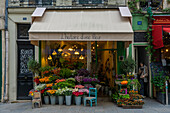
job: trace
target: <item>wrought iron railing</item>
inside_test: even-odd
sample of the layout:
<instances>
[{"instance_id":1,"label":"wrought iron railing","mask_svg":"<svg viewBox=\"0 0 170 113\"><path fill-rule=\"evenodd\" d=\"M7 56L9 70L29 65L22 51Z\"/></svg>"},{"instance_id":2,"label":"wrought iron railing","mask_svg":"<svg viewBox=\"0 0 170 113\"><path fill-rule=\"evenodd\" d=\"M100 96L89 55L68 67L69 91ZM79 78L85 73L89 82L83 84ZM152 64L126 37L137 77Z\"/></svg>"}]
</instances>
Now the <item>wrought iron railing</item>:
<instances>
[{"instance_id":1,"label":"wrought iron railing","mask_svg":"<svg viewBox=\"0 0 170 113\"><path fill-rule=\"evenodd\" d=\"M9 1L8 6L11 7L35 7L39 6L46 7L99 7L106 6L104 7L120 6L126 6L128 0L7 0Z\"/></svg>"}]
</instances>

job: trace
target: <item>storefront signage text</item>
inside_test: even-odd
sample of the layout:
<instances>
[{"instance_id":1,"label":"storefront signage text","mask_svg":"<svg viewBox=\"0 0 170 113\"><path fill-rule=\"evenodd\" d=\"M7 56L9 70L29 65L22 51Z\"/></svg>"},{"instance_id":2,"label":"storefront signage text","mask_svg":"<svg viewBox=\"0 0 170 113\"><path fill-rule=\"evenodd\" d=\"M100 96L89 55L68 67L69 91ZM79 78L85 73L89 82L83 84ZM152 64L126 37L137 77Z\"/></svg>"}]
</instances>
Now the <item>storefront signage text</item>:
<instances>
[{"instance_id":1,"label":"storefront signage text","mask_svg":"<svg viewBox=\"0 0 170 113\"><path fill-rule=\"evenodd\" d=\"M90 40L101 39L101 36L98 36L94 34L90 35L84 35L80 34L76 35L70 34L63 34L63 37L62 35L61 39L68 40L81 40L79 39L84 40Z\"/></svg>"},{"instance_id":2,"label":"storefront signage text","mask_svg":"<svg viewBox=\"0 0 170 113\"><path fill-rule=\"evenodd\" d=\"M152 17L156 20L153 21L153 24L170 24L170 16L156 16Z\"/></svg>"}]
</instances>

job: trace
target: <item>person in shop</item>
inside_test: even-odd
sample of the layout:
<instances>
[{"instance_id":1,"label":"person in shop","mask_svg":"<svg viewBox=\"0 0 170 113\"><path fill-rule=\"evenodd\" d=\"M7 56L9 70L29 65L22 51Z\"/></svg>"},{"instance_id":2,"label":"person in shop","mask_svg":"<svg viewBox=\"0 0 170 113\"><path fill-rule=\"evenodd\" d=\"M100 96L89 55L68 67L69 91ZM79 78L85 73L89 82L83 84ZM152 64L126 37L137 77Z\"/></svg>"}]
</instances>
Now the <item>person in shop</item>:
<instances>
[{"instance_id":1,"label":"person in shop","mask_svg":"<svg viewBox=\"0 0 170 113\"><path fill-rule=\"evenodd\" d=\"M141 85L140 94L144 96L145 98L147 91L148 77L148 70L146 64L145 66L143 62L141 62L140 65L138 74L138 78Z\"/></svg>"}]
</instances>

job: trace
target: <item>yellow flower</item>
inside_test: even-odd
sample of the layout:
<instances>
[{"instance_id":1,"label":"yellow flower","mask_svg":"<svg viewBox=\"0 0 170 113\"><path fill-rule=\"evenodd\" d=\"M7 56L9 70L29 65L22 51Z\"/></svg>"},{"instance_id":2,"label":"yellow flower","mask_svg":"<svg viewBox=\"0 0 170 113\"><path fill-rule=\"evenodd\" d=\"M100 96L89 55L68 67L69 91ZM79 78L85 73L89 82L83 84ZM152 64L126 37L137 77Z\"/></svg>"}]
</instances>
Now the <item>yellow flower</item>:
<instances>
[{"instance_id":1,"label":"yellow flower","mask_svg":"<svg viewBox=\"0 0 170 113\"><path fill-rule=\"evenodd\" d=\"M49 84L46 84L46 87L52 87L53 85L53 83Z\"/></svg>"}]
</instances>

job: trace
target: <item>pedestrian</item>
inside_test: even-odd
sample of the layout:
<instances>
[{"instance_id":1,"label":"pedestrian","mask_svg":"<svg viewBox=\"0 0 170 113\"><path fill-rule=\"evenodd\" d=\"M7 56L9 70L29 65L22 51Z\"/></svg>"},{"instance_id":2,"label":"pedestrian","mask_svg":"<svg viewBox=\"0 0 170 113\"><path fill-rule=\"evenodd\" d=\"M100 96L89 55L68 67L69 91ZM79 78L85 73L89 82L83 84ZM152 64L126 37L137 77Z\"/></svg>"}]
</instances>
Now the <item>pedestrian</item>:
<instances>
[{"instance_id":1,"label":"pedestrian","mask_svg":"<svg viewBox=\"0 0 170 113\"><path fill-rule=\"evenodd\" d=\"M138 74L138 78L141 85L140 92L141 95L145 96L147 92L147 88L148 78L148 70L146 65L143 65L145 64L141 62L140 65Z\"/></svg>"}]
</instances>

